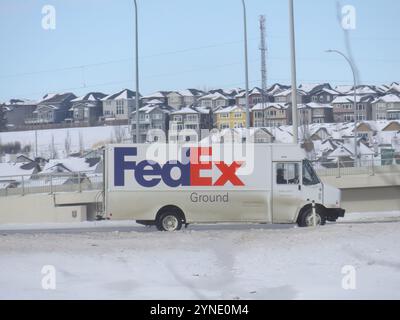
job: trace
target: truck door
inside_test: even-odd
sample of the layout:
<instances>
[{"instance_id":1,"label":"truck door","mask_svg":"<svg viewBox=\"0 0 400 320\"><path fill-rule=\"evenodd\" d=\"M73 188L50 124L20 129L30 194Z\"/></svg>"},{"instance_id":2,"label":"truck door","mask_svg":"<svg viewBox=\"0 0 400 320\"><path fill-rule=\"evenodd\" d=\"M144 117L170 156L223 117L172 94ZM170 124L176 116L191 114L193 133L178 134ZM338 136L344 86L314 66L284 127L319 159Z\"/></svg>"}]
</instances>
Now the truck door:
<instances>
[{"instance_id":1,"label":"truck door","mask_svg":"<svg viewBox=\"0 0 400 320\"><path fill-rule=\"evenodd\" d=\"M314 202L322 204L323 202L322 196L323 192L323 186L320 180L314 170L311 163L307 160L304 160L302 167L302 189L303 197L304 201L309 202L316 201Z\"/></svg>"},{"instance_id":2,"label":"truck door","mask_svg":"<svg viewBox=\"0 0 400 320\"><path fill-rule=\"evenodd\" d=\"M273 165L273 197L272 201L273 207L273 223L292 223L295 217L298 207L302 201L301 170L301 162L275 162Z\"/></svg>"}]
</instances>

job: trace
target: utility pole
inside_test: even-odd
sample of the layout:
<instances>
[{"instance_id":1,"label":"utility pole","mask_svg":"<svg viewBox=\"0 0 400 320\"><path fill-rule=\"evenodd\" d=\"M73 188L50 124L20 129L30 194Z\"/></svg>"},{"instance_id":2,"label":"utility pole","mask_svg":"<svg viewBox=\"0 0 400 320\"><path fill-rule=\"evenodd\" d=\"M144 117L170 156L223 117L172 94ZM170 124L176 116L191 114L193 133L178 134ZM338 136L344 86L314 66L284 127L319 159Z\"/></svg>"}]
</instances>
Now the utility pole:
<instances>
[{"instance_id":1,"label":"utility pole","mask_svg":"<svg viewBox=\"0 0 400 320\"><path fill-rule=\"evenodd\" d=\"M289 0L289 9L290 31L291 57L291 75L292 97L292 114L293 136L293 143L298 144L298 118L297 97L297 85L296 62L296 57L295 34L295 28L294 13L294 9L293 0Z\"/></svg>"},{"instance_id":2,"label":"utility pole","mask_svg":"<svg viewBox=\"0 0 400 320\"><path fill-rule=\"evenodd\" d=\"M244 45L245 65L245 71L246 91L245 97L246 101L246 128L249 129L250 127L250 120L249 99L249 86L248 65L248 55L247 34L247 17L245 0L242 0L243 9L243 13L244 33Z\"/></svg>"},{"instance_id":3,"label":"utility pole","mask_svg":"<svg viewBox=\"0 0 400 320\"><path fill-rule=\"evenodd\" d=\"M135 69L136 77L136 95L135 99L136 109L136 137L135 141L136 143L140 143L140 134L139 107L140 98L139 93L139 46L138 25L138 13L137 2L138 1L134 0L135 10L135 36L136 34L135 40L136 62L136 71Z\"/></svg>"},{"instance_id":4,"label":"utility pole","mask_svg":"<svg viewBox=\"0 0 400 320\"><path fill-rule=\"evenodd\" d=\"M262 92L262 101L264 107L268 99L267 98L267 72L266 55L267 51L266 40L266 20L265 15L261 15L259 20L260 22L260 33L261 39L260 43L261 59L261 76L262 82L261 86Z\"/></svg>"}]
</instances>

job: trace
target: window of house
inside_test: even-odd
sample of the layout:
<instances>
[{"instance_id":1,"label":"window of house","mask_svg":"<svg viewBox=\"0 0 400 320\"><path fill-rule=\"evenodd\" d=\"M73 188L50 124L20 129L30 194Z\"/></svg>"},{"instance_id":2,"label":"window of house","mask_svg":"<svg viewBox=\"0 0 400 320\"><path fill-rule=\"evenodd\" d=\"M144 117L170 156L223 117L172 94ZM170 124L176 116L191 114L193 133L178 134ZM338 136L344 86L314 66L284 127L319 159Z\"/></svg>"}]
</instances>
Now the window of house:
<instances>
[{"instance_id":1,"label":"window of house","mask_svg":"<svg viewBox=\"0 0 400 320\"><path fill-rule=\"evenodd\" d=\"M124 106L124 101L122 100L117 100L116 103L116 114L119 115L123 115L125 113Z\"/></svg>"},{"instance_id":2,"label":"window of house","mask_svg":"<svg viewBox=\"0 0 400 320\"><path fill-rule=\"evenodd\" d=\"M234 114L234 117L237 118L241 118L242 117L242 113L238 113L238 112Z\"/></svg>"},{"instance_id":3,"label":"window of house","mask_svg":"<svg viewBox=\"0 0 400 320\"><path fill-rule=\"evenodd\" d=\"M174 121L178 122L182 122L182 116L180 115L175 115L174 117Z\"/></svg>"},{"instance_id":4,"label":"window of house","mask_svg":"<svg viewBox=\"0 0 400 320\"><path fill-rule=\"evenodd\" d=\"M186 120L189 121L195 122L198 121L198 115L194 115L190 114L191 115L186 115Z\"/></svg>"},{"instance_id":5,"label":"window of house","mask_svg":"<svg viewBox=\"0 0 400 320\"><path fill-rule=\"evenodd\" d=\"M276 183L279 185L295 185L299 184L300 180L300 176L299 165L298 163L278 163L276 167Z\"/></svg>"}]
</instances>

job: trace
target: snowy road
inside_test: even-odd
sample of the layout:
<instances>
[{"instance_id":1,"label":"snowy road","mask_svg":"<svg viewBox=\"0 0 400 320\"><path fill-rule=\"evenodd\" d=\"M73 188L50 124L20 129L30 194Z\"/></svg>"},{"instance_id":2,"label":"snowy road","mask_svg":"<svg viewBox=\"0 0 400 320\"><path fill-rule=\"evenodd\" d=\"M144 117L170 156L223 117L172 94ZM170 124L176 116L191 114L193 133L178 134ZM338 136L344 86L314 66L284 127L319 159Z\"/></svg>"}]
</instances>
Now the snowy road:
<instances>
[{"instance_id":1,"label":"snowy road","mask_svg":"<svg viewBox=\"0 0 400 320\"><path fill-rule=\"evenodd\" d=\"M353 299L364 298L389 299L400 298L400 213L349 215L342 223L329 225L316 229L302 229L291 226L235 225L195 226L177 234L162 233L130 223L119 224L112 222L76 225L22 226L0 226L0 298L77 299L233 299L325 299L330 298ZM41 268L45 265L53 265L56 271L56 290L43 290ZM356 290L343 290L342 285L342 268L349 265L354 267L356 272Z\"/></svg>"}]
</instances>

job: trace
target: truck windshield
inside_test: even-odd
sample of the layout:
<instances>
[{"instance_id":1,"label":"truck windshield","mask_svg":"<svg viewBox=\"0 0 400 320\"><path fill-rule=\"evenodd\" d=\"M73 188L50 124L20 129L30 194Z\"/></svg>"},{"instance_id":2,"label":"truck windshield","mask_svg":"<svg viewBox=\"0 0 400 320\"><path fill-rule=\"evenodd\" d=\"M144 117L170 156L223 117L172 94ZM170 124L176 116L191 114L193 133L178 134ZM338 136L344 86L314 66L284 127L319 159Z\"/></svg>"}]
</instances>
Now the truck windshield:
<instances>
[{"instance_id":1,"label":"truck windshield","mask_svg":"<svg viewBox=\"0 0 400 320\"><path fill-rule=\"evenodd\" d=\"M320 181L314 169L311 164L308 160L304 160L303 163L303 185L309 186L310 185L315 185L320 183Z\"/></svg>"}]
</instances>

